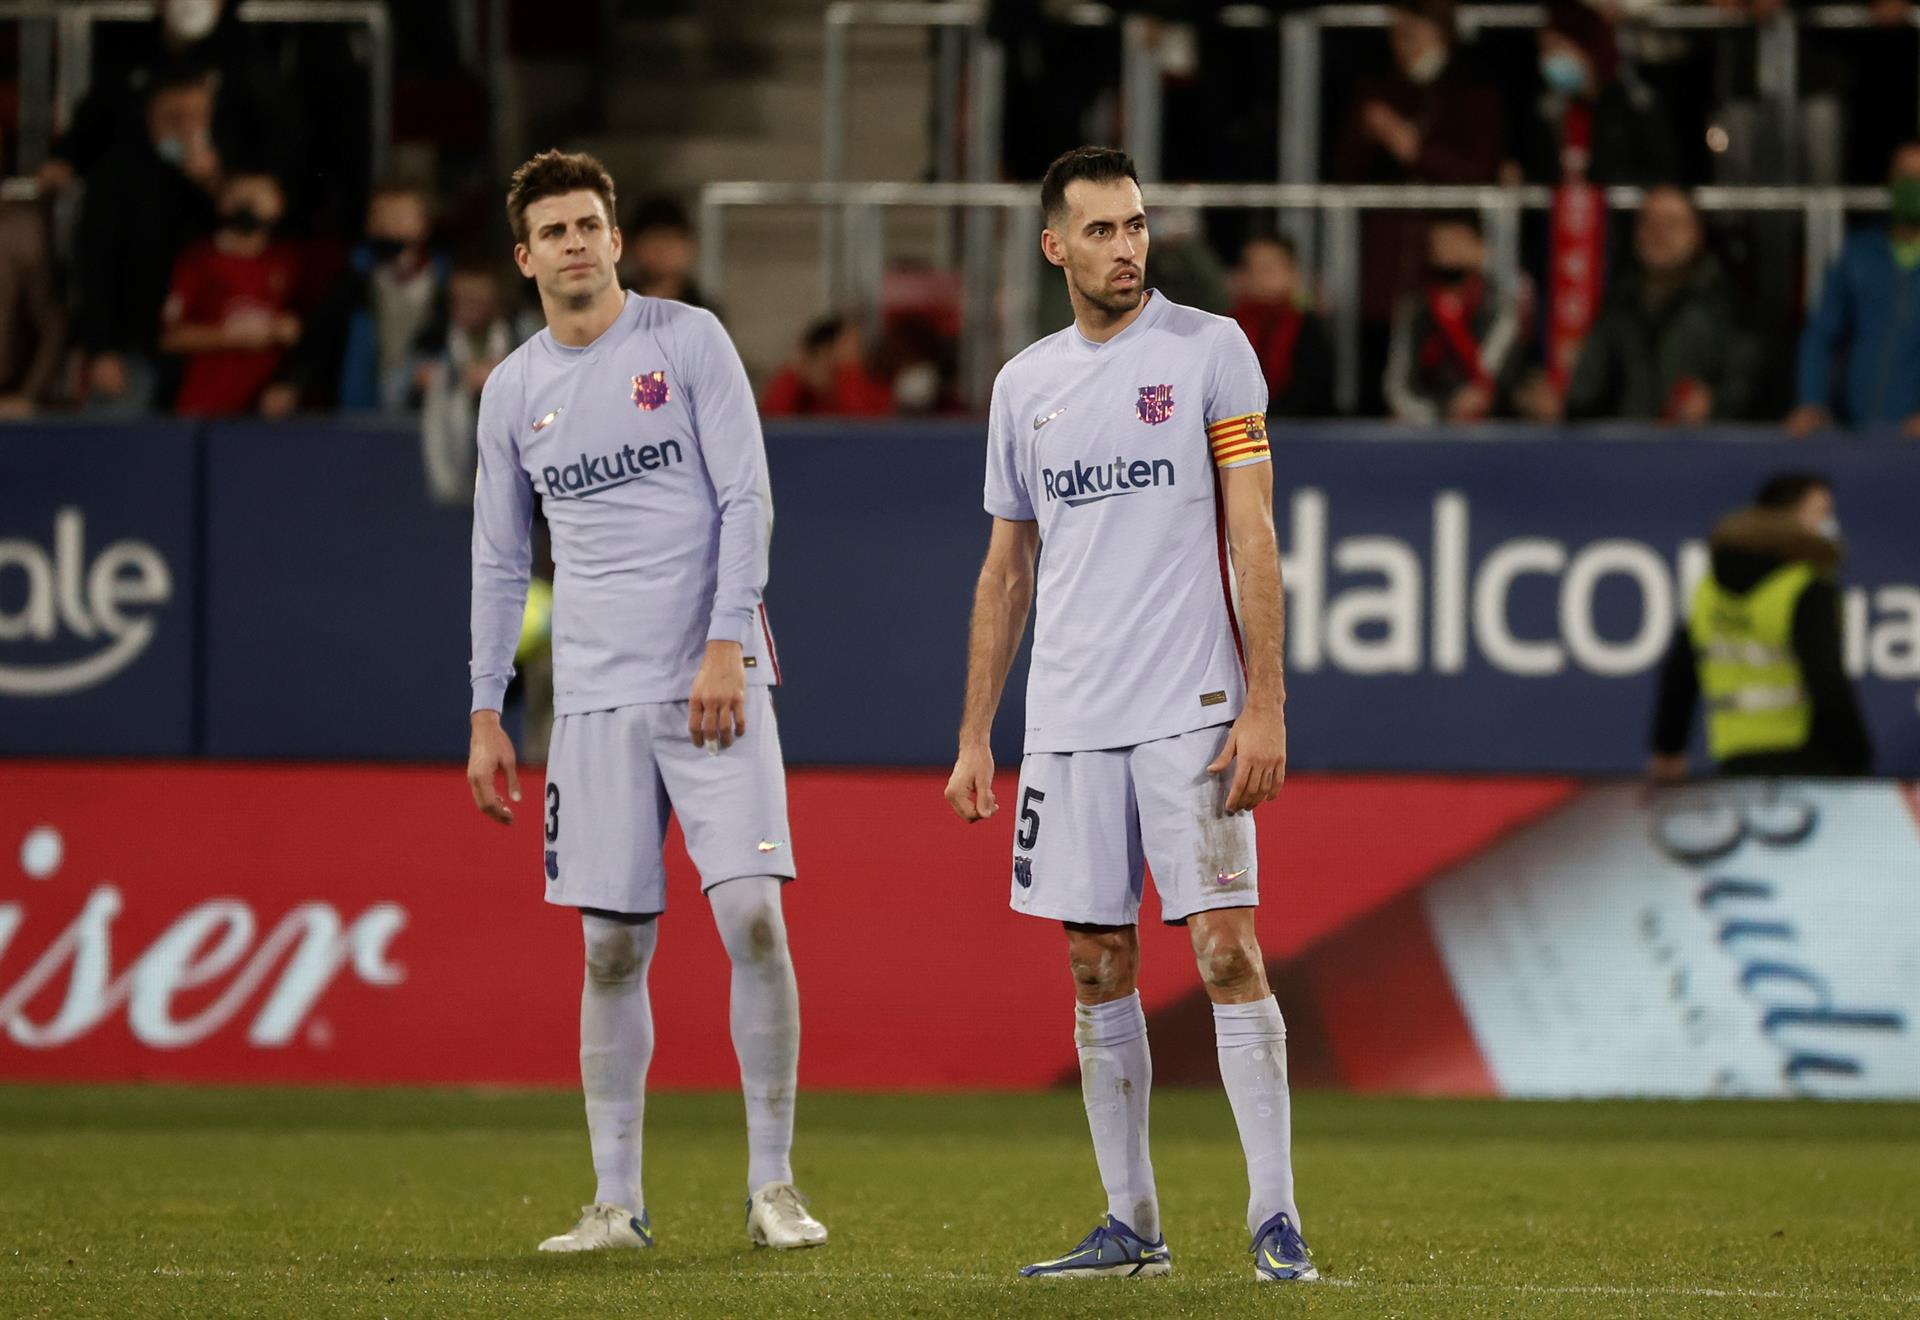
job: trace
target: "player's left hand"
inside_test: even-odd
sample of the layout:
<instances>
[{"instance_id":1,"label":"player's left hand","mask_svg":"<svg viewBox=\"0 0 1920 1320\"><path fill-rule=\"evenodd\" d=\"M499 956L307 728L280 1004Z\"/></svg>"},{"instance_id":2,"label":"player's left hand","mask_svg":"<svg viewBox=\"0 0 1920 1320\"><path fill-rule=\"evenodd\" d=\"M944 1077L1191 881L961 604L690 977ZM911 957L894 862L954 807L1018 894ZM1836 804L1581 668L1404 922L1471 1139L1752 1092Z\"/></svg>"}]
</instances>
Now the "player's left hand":
<instances>
[{"instance_id":1,"label":"player's left hand","mask_svg":"<svg viewBox=\"0 0 1920 1320\"><path fill-rule=\"evenodd\" d=\"M708 641L703 661L694 681L689 698L689 731L692 743L697 747L713 747L715 751L729 747L735 739L745 733L746 679L741 645L735 642Z\"/></svg>"},{"instance_id":2,"label":"player's left hand","mask_svg":"<svg viewBox=\"0 0 1920 1320\"><path fill-rule=\"evenodd\" d=\"M1230 815L1273 800L1284 781L1286 761L1286 733L1283 708L1249 708L1236 720L1219 755L1207 768L1208 774L1220 774L1232 765L1235 771L1222 809Z\"/></svg>"}]
</instances>

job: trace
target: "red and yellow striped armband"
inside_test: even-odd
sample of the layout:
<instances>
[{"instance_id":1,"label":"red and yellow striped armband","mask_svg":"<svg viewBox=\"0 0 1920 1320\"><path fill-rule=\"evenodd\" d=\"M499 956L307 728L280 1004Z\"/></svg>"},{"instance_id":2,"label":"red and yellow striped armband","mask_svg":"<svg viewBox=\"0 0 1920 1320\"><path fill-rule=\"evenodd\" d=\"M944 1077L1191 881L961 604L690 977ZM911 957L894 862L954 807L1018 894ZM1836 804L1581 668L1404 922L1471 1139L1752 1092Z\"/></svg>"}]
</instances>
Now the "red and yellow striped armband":
<instances>
[{"instance_id":1,"label":"red and yellow striped armband","mask_svg":"<svg viewBox=\"0 0 1920 1320\"><path fill-rule=\"evenodd\" d=\"M1208 425L1207 432L1212 458L1217 467L1232 467L1250 461L1268 458L1270 454L1266 418L1260 412L1218 420Z\"/></svg>"}]
</instances>

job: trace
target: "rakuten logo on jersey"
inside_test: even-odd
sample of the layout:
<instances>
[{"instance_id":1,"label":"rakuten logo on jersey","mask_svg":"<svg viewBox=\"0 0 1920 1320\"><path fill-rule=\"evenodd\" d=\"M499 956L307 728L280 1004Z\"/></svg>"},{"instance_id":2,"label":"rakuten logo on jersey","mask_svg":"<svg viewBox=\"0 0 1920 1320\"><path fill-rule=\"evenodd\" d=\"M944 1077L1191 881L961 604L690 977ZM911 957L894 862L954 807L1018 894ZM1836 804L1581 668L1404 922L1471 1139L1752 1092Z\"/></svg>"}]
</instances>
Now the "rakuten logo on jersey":
<instances>
[{"instance_id":1,"label":"rakuten logo on jersey","mask_svg":"<svg viewBox=\"0 0 1920 1320\"><path fill-rule=\"evenodd\" d=\"M685 458L679 441L668 439L657 445L625 446L613 453L594 456L581 454L575 462L560 466L543 466L541 473L548 497L577 497L631 482Z\"/></svg>"},{"instance_id":2,"label":"rakuten logo on jersey","mask_svg":"<svg viewBox=\"0 0 1920 1320\"><path fill-rule=\"evenodd\" d=\"M1100 464L1076 463L1065 469L1041 468L1044 497L1050 500L1059 499L1072 508L1166 484L1170 487L1176 485L1174 464L1166 458L1128 460L1117 455L1111 462Z\"/></svg>"},{"instance_id":3,"label":"rakuten logo on jersey","mask_svg":"<svg viewBox=\"0 0 1920 1320\"><path fill-rule=\"evenodd\" d=\"M97 686L130 666L152 641L159 622L152 608L130 614L130 608L164 606L172 596L172 576L165 560L150 543L125 539L108 544L89 562L86 555L84 513L76 508L61 508L55 515L51 550L29 539L0 539L0 643L27 644L0 649L0 696L53 697ZM35 660L32 649L79 642L91 653L71 660Z\"/></svg>"},{"instance_id":4,"label":"rakuten logo on jersey","mask_svg":"<svg viewBox=\"0 0 1920 1320\"><path fill-rule=\"evenodd\" d=\"M118 887L102 883L91 890L78 912L55 932L37 931L26 902L0 903L0 1033L14 1043L32 1049L51 1050L81 1038L122 1012L135 1039L155 1049L180 1049L202 1042L231 1023L246 1019L246 1042L260 1048L283 1048L296 1038L317 1001L343 975L374 987L393 987L404 981L404 970L390 958L390 948L409 918L399 904L375 903L350 920L326 902L302 902L267 928L244 899L213 898L180 912L144 950L117 951L113 925L128 903ZM30 832L20 850L20 871L31 880L51 880L61 867L65 847L57 830L45 825ZM214 985L219 992L195 1011L179 1012L175 1000L192 990L198 1003Z\"/></svg>"}]
</instances>

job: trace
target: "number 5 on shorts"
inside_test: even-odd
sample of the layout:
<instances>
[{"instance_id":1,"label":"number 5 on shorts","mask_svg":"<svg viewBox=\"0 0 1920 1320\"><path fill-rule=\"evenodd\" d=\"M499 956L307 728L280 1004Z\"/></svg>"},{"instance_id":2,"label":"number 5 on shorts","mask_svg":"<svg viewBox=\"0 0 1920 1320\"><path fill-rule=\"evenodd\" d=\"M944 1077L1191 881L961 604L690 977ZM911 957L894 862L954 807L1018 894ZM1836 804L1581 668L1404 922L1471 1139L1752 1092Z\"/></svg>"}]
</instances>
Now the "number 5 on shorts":
<instances>
[{"instance_id":1,"label":"number 5 on shorts","mask_svg":"<svg viewBox=\"0 0 1920 1320\"><path fill-rule=\"evenodd\" d=\"M1035 804L1044 803L1045 795L1042 791L1029 787L1024 792L1019 813L1020 827L1016 835L1016 843L1021 850L1031 851L1036 845L1041 822Z\"/></svg>"}]
</instances>

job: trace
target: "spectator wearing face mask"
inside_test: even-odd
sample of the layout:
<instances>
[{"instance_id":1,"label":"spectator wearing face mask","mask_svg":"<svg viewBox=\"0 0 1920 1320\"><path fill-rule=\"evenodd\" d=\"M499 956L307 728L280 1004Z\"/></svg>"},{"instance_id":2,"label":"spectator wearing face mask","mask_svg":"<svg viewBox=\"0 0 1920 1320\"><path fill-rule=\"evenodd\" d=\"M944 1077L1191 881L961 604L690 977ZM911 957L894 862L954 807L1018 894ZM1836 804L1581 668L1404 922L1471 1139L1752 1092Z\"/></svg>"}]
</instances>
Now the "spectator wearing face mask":
<instances>
[{"instance_id":1,"label":"spectator wearing face mask","mask_svg":"<svg viewBox=\"0 0 1920 1320\"><path fill-rule=\"evenodd\" d=\"M957 373L957 343L941 333L932 320L922 315L892 316L883 327L868 367L874 380L891 393L891 413L902 416L927 416L955 408L954 389Z\"/></svg>"},{"instance_id":2,"label":"spectator wearing face mask","mask_svg":"<svg viewBox=\"0 0 1920 1320\"><path fill-rule=\"evenodd\" d=\"M219 205L219 225L212 237L191 247L178 261L163 314L162 350L185 358L175 409L182 416L231 417L258 411L269 416L285 416L297 403L297 390L277 378L287 349L299 341L301 322L291 309L300 273L293 249L274 241L273 232L284 216L284 198L278 180L268 173L236 173L223 185Z\"/></svg>"},{"instance_id":3,"label":"spectator wearing face mask","mask_svg":"<svg viewBox=\"0 0 1920 1320\"><path fill-rule=\"evenodd\" d=\"M1597 184L1647 184L1679 178L1682 163L1671 124L1656 96L1622 61L1612 19L1579 0L1553 0L1548 6L1548 23L1538 31L1538 71L1542 89L1532 114L1524 117L1515 143L1519 159L1504 173L1508 181L1556 184L1575 179Z\"/></svg>"},{"instance_id":4,"label":"spectator wearing face mask","mask_svg":"<svg viewBox=\"0 0 1920 1320\"><path fill-rule=\"evenodd\" d=\"M152 21L144 24L97 24L92 27L93 67L85 94L37 176L44 192L52 194L91 172L118 148L143 136L143 109L158 82L188 76L204 79L219 95L211 135L225 155L283 167L299 157L298 116L291 110L291 97L276 74L276 62L266 57L252 27L238 19L238 0L159 0Z\"/></svg>"},{"instance_id":5,"label":"spectator wearing face mask","mask_svg":"<svg viewBox=\"0 0 1920 1320\"><path fill-rule=\"evenodd\" d=\"M1507 148L1499 94L1473 77L1458 54L1453 0L1402 0L1391 8L1387 37L1392 63L1388 72L1358 80L1332 156L1332 177L1336 182L1460 185L1494 183ZM1372 212L1363 219L1361 296L1365 379L1378 382L1390 318L1401 293L1419 285L1425 218L1417 213Z\"/></svg>"},{"instance_id":6,"label":"spectator wearing face mask","mask_svg":"<svg viewBox=\"0 0 1920 1320\"><path fill-rule=\"evenodd\" d=\"M212 231L222 175L221 156L212 136L215 95L206 76L191 70L166 72L149 86L142 136L113 149L89 176L77 227L75 273L77 299L76 338L85 358L83 399L93 409L136 414L171 396L157 359L160 318L177 258L190 243Z\"/></svg>"},{"instance_id":7,"label":"spectator wearing face mask","mask_svg":"<svg viewBox=\"0 0 1920 1320\"><path fill-rule=\"evenodd\" d=\"M1899 426L1909 436L1920 436L1920 311L1920 207L1920 141L1910 141L1895 149L1890 168L1890 225L1853 233L1825 277L1816 310L1804 328L1799 348L1798 406L1786 421L1789 432L1799 438L1833 425L1836 413L1851 428Z\"/></svg>"},{"instance_id":8,"label":"spectator wearing face mask","mask_svg":"<svg viewBox=\"0 0 1920 1320\"><path fill-rule=\"evenodd\" d=\"M310 402L351 412L403 414L418 406L415 349L422 335L434 321L447 287L450 262L431 247L431 211L424 191L395 183L377 186L369 201L364 240L350 255L348 268L337 280L316 322L312 343L301 355L304 389Z\"/></svg>"},{"instance_id":9,"label":"spectator wearing face mask","mask_svg":"<svg viewBox=\"0 0 1920 1320\"><path fill-rule=\"evenodd\" d=\"M1247 336L1259 360L1268 388L1268 416L1314 417L1331 415L1333 366L1329 342L1322 319L1309 309L1292 240L1276 232L1256 233L1245 241L1233 280L1237 293L1230 313Z\"/></svg>"},{"instance_id":10,"label":"spectator wearing face mask","mask_svg":"<svg viewBox=\"0 0 1920 1320\"><path fill-rule=\"evenodd\" d=\"M1511 410L1511 398L1524 363L1523 343L1528 314L1524 290L1498 289L1485 274L1486 248L1476 217L1463 215L1437 218L1429 227L1424 287L1404 300L1396 315L1384 391L1393 416L1400 421L1424 424L1446 421L1471 424Z\"/></svg>"},{"instance_id":11,"label":"spectator wearing face mask","mask_svg":"<svg viewBox=\"0 0 1920 1320\"><path fill-rule=\"evenodd\" d=\"M481 392L490 373L523 339L508 312L495 263L483 256L471 256L453 266L441 312L421 340L415 380L422 397L422 445L429 495L438 503L451 505L471 502L476 468L475 429Z\"/></svg>"}]
</instances>

